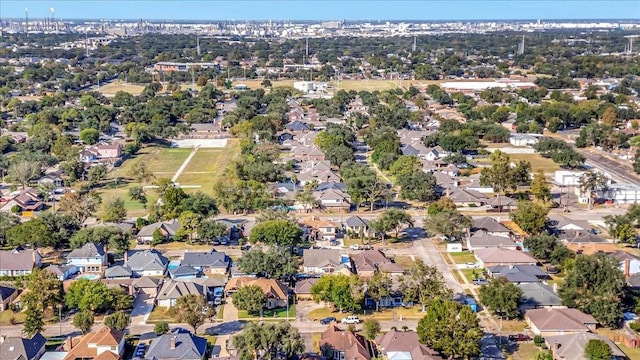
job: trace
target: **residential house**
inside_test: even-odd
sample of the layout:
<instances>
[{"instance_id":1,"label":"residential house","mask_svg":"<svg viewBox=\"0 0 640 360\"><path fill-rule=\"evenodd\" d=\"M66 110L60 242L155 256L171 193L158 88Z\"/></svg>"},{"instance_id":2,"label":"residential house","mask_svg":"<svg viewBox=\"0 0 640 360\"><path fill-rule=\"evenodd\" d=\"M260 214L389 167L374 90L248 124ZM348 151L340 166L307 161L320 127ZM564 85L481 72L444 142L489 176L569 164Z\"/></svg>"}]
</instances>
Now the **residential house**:
<instances>
[{"instance_id":1,"label":"residential house","mask_svg":"<svg viewBox=\"0 0 640 360\"><path fill-rule=\"evenodd\" d=\"M130 279L133 275L133 271L129 266L123 265L118 265L107 268L104 272L105 279L111 279L109 280L118 279Z\"/></svg>"},{"instance_id":2,"label":"residential house","mask_svg":"<svg viewBox=\"0 0 640 360\"><path fill-rule=\"evenodd\" d=\"M335 208L349 209L351 205L351 198L348 193L336 190L331 189L323 191L315 191L313 195L319 203L322 208L337 209Z\"/></svg>"},{"instance_id":3,"label":"residential house","mask_svg":"<svg viewBox=\"0 0 640 360\"><path fill-rule=\"evenodd\" d=\"M134 252L130 255L127 255L125 259L125 265L131 269L134 276L138 277L145 276L163 276L166 271L168 264L168 259L161 254L156 250L143 250Z\"/></svg>"},{"instance_id":4,"label":"residential house","mask_svg":"<svg viewBox=\"0 0 640 360\"><path fill-rule=\"evenodd\" d=\"M470 251L474 251L478 249L495 248L499 248L515 250L518 248L518 245L512 240L508 237L491 235L485 230L480 230L475 232L474 231L473 235L467 238L467 249Z\"/></svg>"},{"instance_id":5,"label":"residential house","mask_svg":"<svg viewBox=\"0 0 640 360\"><path fill-rule=\"evenodd\" d=\"M286 128L292 132L297 133L302 132L306 132L310 130L308 125L303 122L299 120L294 120L285 125Z\"/></svg>"},{"instance_id":6,"label":"residential house","mask_svg":"<svg viewBox=\"0 0 640 360\"><path fill-rule=\"evenodd\" d=\"M497 265L537 265L537 260L529 255L520 251L497 248L488 248L486 249L479 249L474 252L474 254L481 266L485 268Z\"/></svg>"},{"instance_id":7,"label":"residential house","mask_svg":"<svg viewBox=\"0 0 640 360\"><path fill-rule=\"evenodd\" d=\"M352 257L352 264L354 272L361 277L367 278L372 276L376 270L393 275L403 275L403 268L399 265L392 262L386 257L382 251L378 250L366 250L361 252L360 252Z\"/></svg>"},{"instance_id":8,"label":"residential house","mask_svg":"<svg viewBox=\"0 0 640 360\"><path fill-rule=\"evenodd\" d=\"M562 231L556 232L557 237L566 244L601 244L608 243L605 239L589 231L581 230L566 230Z\"/></svg>"},{"instance_id":9,"label":"residential house","mask_svg":"<svg viewBox=\"0 0 640 360\"><path fill-rule=\"evenodd\" d=\"M534 334L545 337L555 335L559 335L575 333L583 333L595 331L598 323L593 316L584 313L579 310L571 308L561 309L534 309L526 311L524 317L525 321L531 329Z\"/></svg>"},{"instance_id":10,"label":"residential house","mask_svg":"<svg viewBox=\"0 0 640 360\"><path fill-rule=\"evenodd\" d=\"M548 225L552 231L560 232L572 230L575 231L587 231L591 230L591 226L589 225L588 221L584 220L579 220L571 219L565 216L558 214L549 214L549 220Z\"/></svg>"},{"instance_id":11,"label":"residential house","mask_svg":"<svg viewBox=\"0 0 640 360\"><path fill-rule=\"evenodd\" d=\"M46 350L45 346L47 339L39 333L37 333L30 338L11 337L7 338L4 336L0 336L0 359L7 360L39 360Z\"/></svg>"},{"instance_id":12,"label":"residential house","mask_svg":"<svg viewBox=\"0 0 640 360\"><path fill-rule=\"evenodd\" d=\"M522 282L515 285L523 291L523 301L518 309L522 312L532 309L551 308L567 308L562 303L561 298L556 293L552 287L540 282Z\"/></svg>"},{"instance_id":13,"label":"residential house","mask_svg":"<svg viewBox=\"0 0 640 360\"><path fill-rule=\"evenodd\" d=\"M422 156L425 160L432 161L434 161L440 158L441 158L441 154L438 150L439 147L435 147L430 149Z\"/></svg>"},{"instance_id":14,"label":"residential house","mask_svg":"<svg viewBox=\"0 0 640 360\"><path fill-rule=\"evenodd\" d=\"M78 268L73 265L56 265L52 264L45 268L46 272L54 274L61 282L70 278L74 275L78 273Z\"/></svg>"},{"instance_id":15,"label":"residential house","mask_svg":"<svg viewBox=\"0 0 640 360\"><path fill-rule=\"evenodd\" d=\"M335 239L339 229L339 224L332 221L326 220L320 218L316 218L312 216L312 217L304 219L301 222L302 224L307 226L313 230L311 232L313 237L317 240L333 240Z\"/></svg>"},{"instance_id":16,"label":"residential house","mask_svg":"<svg viewBox=\"0 0 640 360\"><path fill-rule=\"evenodd\" d=\"M487 235L492 236L496 236L505 237L509 238L512 232L505 226L493 218L491 217L481 217L483 218L474 219L471 231L477 231L481 230L485 231Z\"/></svg>"},{"instance_id":17,"label":"residential house","mask_svg":"<svg viewBox=\"0 0 640 360\"><path fill-rule=\"evenodd\" d=\"M90 146L86 146L81 152L80 158L82 162L87 163L114 163L120 160L122 156L123 152L122 146L118 144L108 144L103 143Z\"/></svg>"},{"instance_id":18,"label":"residential house","mask_svg":"<svg viewBox=\"0 0 640 360\"><path fill-rule=\"evenodd\" d=\"M391 330L391 331L378 335L375 341L378 351L382 355L385 360L441 360L443 359L438 352L420 343L419 338L417 333L413 331L405 331Z\"/></svg>"},{"instance_id":19,"label":"residential house","mask_svg":"<svg viewBox=\"0 0 640 360\"><path fill-rule=\"evenodd\" d=\"M213 250L209 252L185 252L181 265L193 267L203 273L208 274L225 274L228 272L230 265L230 258L223 252L217 252Z\"/></svg>"},{"instance_id":20,"label":"residential house","mask_svg":"<svg viewBox=\"0 0 640 360\"><path fill-rule=\"evenodd\" d=\"M50 184L53 188L58 189L56 188L61 188L64 186L64 182L62 178L56 174L55 173L51 173L43 176L38 179L37 182L39 186L46 186Z\"/></svg>"},{"instance_id":21,"label":"residential house","mask_svg":"<svg viewBox=\"0 0 640 360\"><path fill-rule=\"evenodd\" d=\"M199 270L191 266L180 265L174 268L169 268L168 272L171 279L177 279L175 280L186 279L194 278L201 274Z\"/></svg>"},{"instance_id":22,"label":"residential house","mask_svg":"<svg viewBox=\"0 0 640 360\"><path fill-rule=\"evenodd\" d=\"M288 287L281 282L275 279L244 277L232 277L225 286L225 292L228 296L236 291L241 287L253 285L260 287L267 298L265 308L269 309L286 307L288 302L288 297L289 291Z\"/></svg>"},{"instance_id":23,"label":"residential house","mask_svg":"<svg viewBox=\"0 0 640 360\"><path fill-rule=\"evenodd\" d=\"M508 212L517 209L517 202L512 198L505 196L500 195L492 198L489 198L487 202L487 206L490 206L492 210L500 212L506 211Z\"/></svg>"},{"instance_id":24,"label":"residential house","mask_svg":"<svg viewBox=\"0 0 640 360\"><path fill-rule=\"evenodd\" d=\"M620 250L608 255L619 261L619 267L620 269L626 277L629 277L640 273L640 257L628 252Z\"/></svg>"},{"instance_id":25,"label":"residential house","mask_svg":"<svg viewBox=\"0 0 640 360\"><path fill-rule=\"evenodd\" d=\"M371 237L375 235L375 231L370 228L370 220L362 218L358 216L352 216L347 218L344 224L346 229L347 233L351 233L350 237Z\"/></svg>"},{"instance_id":26,"label":"residential house","mask_svg":"<svg viewBox=\"0 0 640 360\"><path fill-rule=\"evenodd\" d=\"M190 295L207 296L206 288L193 282L181 281L171 279L164 281L158 293L156 299L157 306L164 307L173 307L178 299L183 296Z\"/></svg>"},{"instance_id":27,"label":"residential house","mask_svg":"<svg viewBox=\"0 0 640 360\"><path fill-rule=\"evenodd\" d=\"M16 299L19 293L19 292L16 288L5 286L0 285L0 311L4 311L8 309L10 304Z\"/></svg>"},{"instance_id":28,"label":"residential house","mask_svg":"<svg viewBox=\"0 0 640 360\"><path fill-rule=\"evenodd\" d=\"M449 196L457 206L467 207L472 206L482 206L486 204L488 200L486 195L478 191L460 188L454 188Z\"/></svg>"},{"instance_id":29,"label":"residential house","mask_svg":"<svg viewBox=\"0 0 640 360\"><path fill-rule=\"evenodd\" d=\"M170 221L163 221L150 224L141 228L137 235L137 239L139 244L150 244L153 240L154 234L157 230L164 239L169 240L173 237L181 226L179 222L175 219Z\"/></svg>"},{"instance_id":30,"label":"residential house","mask_svg":"<svg viewBox=\"0 0 640 360\"><path fill-rule=\"evenodd\" d=\"M0 276L14 276L27 275L31 273L33 269L42 265L42 258L38 251L33 249L25 249L19 246L12 250L6 250L0 251Z\"/></svg>"},{"instance_id":31,"label":"residential house","mask_svg":"<svg viewBox=\"0 0 640 360\"><path fill-rule=\"evenodd\" d=\"M125 336L124 332L112 329L104 325L95 330L83 336L74 338L69 337L64 343L63 348L65 352L63 360L118 360L123 358L125 347Z\"/></svg>"},{"instance_id":32,"label":"residential house","mask_svg":"<svg viewBox=\"0 0 640 360\"><path fill-rule=\"evenodd\" d=\"M312 278L306 278L298 280L295 285L294 289L294 293L296 297L296 301L307 300L312 300L313 297L311 293L311 288L318 282L319 278L314 277Z\"/></svg>"},{"instance_id":33,"label":"residential house","mask_svg":"<svg viewBox=\"0 0 640 360\"><path fill-rule=\"evenodd\" d=\"M67 265L71 265L76 267L80 273L101 273L107 268L107 254L102 243L87 243L80 248L72 250L67 256Z\"/></svg>"},{"instance_id":34,"label":"residential house","mask_svg":"<svg viewBox=\"0 0 640 360\"><path fill-rule=\"evenodd\" d=\"M591 340L600 340L605 342L611 348L611 360L618 360L627 359L626 354L607 337L591 333L578 333L576 334L564 334L549 336L545 336L544 339L547 346L552 351L554 360L586 360L588 359L584 354L587 343Z\"/></svg>"},{"instance_id":35,"label":"residential house","mask_svg":"<svg viewBox=\"0 0 640 360\"><path fill-rule=\"evenodd\" d=\"M341 251L336 249L305 249L303 252L303 270L305 274L326 274L333 273L342 264L341 259Z\"/></svg>"},{"instance_id":36,"label":"residential house","mask_svg":"<svg viewBox=\"0 0 640 360\"><path fill-rule=\"evenodd\" d=\"M190 333L173 333L171 334L165 334L153 340L145 355L145 359L166 360L173 360L177 359L184 360L202 360L206 359L207 341L205 338L199 337Z\"/></svg>"},{"instance_id":37,"label":"residential house","mask_svg":"<svg viewBox=\"0 0 640 360\"><path fill-rule=\"evenodd\" d=\"M530 147L538 143L541 135L535 134L527 134L517 133L509 135L509 143L514 146L521 147Z\"/></svg>"},{"instance_id":38,"label":"residential house","mask_svg":"<svg viewBox=\"0 0 640 360\"><path fill-rule=\"evenodd\" d=\"M0 210L7 212L14 212L14 206L22 213L42 210L44 203L41 199L40 195L37 189L31 188L26 188L18 192L12 193L5 203L1 206Z\"/></svg>"},{"instance_id":39,"label":"residential house","mask_svg":"<svg viewBox=\"0 0 640 360\"><path fill-rule=\"evenodd\" d=\"M486 268L488 275L494 278L504 277L510 282L518 284L519 283L535 283L550 279L550 276L538 266L525 264L519 265L502 265L490 266Z\"/></svg>"},{"instance_id":40,"label":"residential house","mask_svg":"<svg viewBox=\"0 0 640 360\"><path fill-rule=\"evenodd\" d=\"M335 324L331 324L322 334L319 344L320 349L323 355L329 360L371 360L373 351L372 346L362 335L348 331L339 329Z\"/></svg>"},{"instance_id":41,"label":"residential house","mask_svg":"<svg viewBox=\"0 0 640 360\"><path fill-rule=\"evenodd\" d=\"M155 298L162 283L164 279L145 276L133 279L132 284L133 289L137 292L137 296L144 295L147 297Z\"/></svg>"}]
</instances>

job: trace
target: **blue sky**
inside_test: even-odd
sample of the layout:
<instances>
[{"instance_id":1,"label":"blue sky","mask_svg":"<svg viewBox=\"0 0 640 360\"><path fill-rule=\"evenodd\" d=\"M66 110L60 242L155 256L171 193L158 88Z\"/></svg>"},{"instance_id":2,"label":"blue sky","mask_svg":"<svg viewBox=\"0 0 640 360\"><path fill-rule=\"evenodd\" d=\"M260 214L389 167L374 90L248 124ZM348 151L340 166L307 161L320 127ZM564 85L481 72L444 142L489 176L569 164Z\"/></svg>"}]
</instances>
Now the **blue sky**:
<instances>
[{"instance_id":1,"label":"blue sky","mask_svg":"<svg viewBox=\"0 0 640 360\"><path fill-rule=\"evenodd\" d=\"M472 0L453 0L449 1L427 0L399 0L395 1L379 0L221 0L113 0L109 1L95 0L0 0L0 18L24 17L24 9L29 8L29 18L40 18L51 15L49 8L55 8L55 18L68 19L136 19L215 20L321 20L334 19L357 20L459 20L512 19L640 19L640 0L548 0L544 1L532 0L496 0L492 1Z\"/></svg>"}]
</instances>

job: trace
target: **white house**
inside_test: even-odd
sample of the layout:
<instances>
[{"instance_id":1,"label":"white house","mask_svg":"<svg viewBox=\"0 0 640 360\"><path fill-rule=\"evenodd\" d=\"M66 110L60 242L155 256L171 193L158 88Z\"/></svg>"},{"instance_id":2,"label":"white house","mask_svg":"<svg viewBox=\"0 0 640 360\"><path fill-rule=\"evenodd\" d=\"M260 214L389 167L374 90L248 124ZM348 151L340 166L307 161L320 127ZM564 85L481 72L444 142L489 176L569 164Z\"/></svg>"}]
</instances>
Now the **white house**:
<instances>
[{"instance_id":1,"label":"white house","mask_svg":"<svg viewBox=\"0 0 640 360\"><path fill-rule=\"evenodd\" d=\"M631 204L640 203L640 186L633 184L612 184L608 186L607 191L600 191L596 192L597 197L607 200L613 200L617 204Z\"/></svg>"},{"instance_id":2,"label":"white house","mask_svg":"<svg viewBox=\"0 0 640 360\"><path fill-rule=\"evenodd\" d=\"M81 274L87 272L92 273L99 273L103 272L107 265L107 256L102 243L86 243L83 247L71 251L67 257L67 264L76 267Z\"/></svg>"},{"instance_id":3,"label":"white house","mask_svg":"<svg viewBox=\"0 0 640 360\"><path fill-rule=\"evenodd\" d=\"M168 259L155 250L142 250L134 253L125 257L125 265L129 267L132 271L133 275L138 276L163 276L168 266Z\"/></svg>"},{"instance_id":4,"label":"white house","mask_svg":"<svg viewBox=\"0 0 640 360\"><path fill-rule=\"evenodd\" d=\"M513 134L509 136L509 142L511 145L520 147L527 146L532 146L538 143L541 135L537 134L526 134L516 133L518 134Z\"/></svg>"}]
</instances>

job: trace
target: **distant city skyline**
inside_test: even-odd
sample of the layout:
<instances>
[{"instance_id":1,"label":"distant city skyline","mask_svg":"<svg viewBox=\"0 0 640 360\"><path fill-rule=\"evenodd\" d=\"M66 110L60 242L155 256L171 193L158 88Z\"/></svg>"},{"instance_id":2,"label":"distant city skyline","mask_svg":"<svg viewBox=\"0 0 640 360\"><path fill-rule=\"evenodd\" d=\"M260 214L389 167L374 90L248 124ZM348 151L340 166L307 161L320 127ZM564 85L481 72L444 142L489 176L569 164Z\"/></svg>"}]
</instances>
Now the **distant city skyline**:
<instances>
[{"instance_id":1,"label":"distant city skyline","mask_svg":"<svg viewBox=\"0 0 640 360\"><path fill-rule=\"evenodd\" d=\"M553 20L640 19L640 0L608 0L604 1L586 0L496 0L492 1L460 0L447 1L429 0L400 0L396 1L376 0L252 0L181 1L161 0L157 1L149 0L114 0L110 1L92 0L77 1L73 0L46 1L42 0L1 0L0 5L0 18L24 18L26 7L30 19L51 17L51 8L55 9L55 18L60 19L185 20L370 20L419 20L423 21L462 20Z\"/></svg>"}]
</instances>

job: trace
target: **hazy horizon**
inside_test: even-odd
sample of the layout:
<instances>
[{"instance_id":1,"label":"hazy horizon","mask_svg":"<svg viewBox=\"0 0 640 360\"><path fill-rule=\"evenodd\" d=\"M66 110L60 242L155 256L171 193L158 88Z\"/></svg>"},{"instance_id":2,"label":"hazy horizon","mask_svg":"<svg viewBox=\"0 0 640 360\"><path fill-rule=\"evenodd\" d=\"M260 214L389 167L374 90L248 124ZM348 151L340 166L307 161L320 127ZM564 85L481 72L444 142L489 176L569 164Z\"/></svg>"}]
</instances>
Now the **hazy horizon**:
<instances>
[{"instance_id":1,"label":"hazy horizon","mask_svg":"<svg viewBox=\"0 0 640 360\"><path fill-rule=\"evenodd\" d=\"M364 21L521 21L541 19L543 21L640 20L640 0L610 0L601 2L585 0L558 0L554 1L540 0L500 0L486 1L464 0L445 1L431 0L401 0L397 1L375 0L276 0L272 1L240 0L202 1L161 1L141 0L81 1L71 0L35 1L2 0L0 4L0 18L24 18L26 8L30 19L41 19L54 17L61 20L131 20L213 22L218 21L327 21L335 20Z\"/></svg>"}]
</instances>

